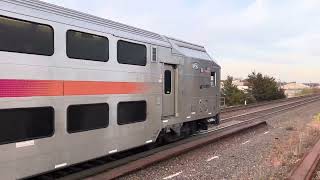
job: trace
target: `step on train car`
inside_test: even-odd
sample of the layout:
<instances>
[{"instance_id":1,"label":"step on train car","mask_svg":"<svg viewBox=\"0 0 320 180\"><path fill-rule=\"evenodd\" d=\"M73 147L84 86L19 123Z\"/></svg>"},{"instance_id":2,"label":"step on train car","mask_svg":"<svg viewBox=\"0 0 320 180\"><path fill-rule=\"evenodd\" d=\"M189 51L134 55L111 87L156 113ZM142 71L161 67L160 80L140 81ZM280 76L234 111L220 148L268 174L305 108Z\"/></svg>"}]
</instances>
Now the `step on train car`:
<instances>
[{"instance_id":1,"label":"step on train car","mask_svg":"<svg viewBox=\"0 0 320 180\"><path fill-rule=\"evenodd\" d=\"M97 17L35 0L1 0L0 5L0 146L0 179L18 179L32 176L111 154L160 141L172 141L206 128L211 123L219 123L220 77L220 66L209 56L204 47Z\"/></svg>"}]
</instances>

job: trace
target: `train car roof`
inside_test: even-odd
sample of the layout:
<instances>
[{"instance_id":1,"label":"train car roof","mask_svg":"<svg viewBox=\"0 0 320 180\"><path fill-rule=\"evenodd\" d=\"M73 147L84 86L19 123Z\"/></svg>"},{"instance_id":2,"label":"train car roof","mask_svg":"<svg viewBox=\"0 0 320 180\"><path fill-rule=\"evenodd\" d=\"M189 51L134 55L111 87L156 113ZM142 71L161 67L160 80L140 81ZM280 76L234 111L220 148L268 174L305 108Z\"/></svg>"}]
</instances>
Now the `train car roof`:
<instances>
[{"instance_id":1,"label":"train car roof","mask_svg":"<svg viewBox=\"0 0 320 180\"><path fill-rule=\"evenodd\" d=\"M216 61L208 54L204 46L198 45L184 41L169 37L166 37L171 44L173 49L175 50L174 53L178 54L195 59L208 60L214 62L215 65L219 67L220 67Z\"/></svg>"},{"instance_id":2,"label":"train car roof","mask_svg":"<svg viewBox=\"0 0 320 180\"><path fill-rule=\"evenodd\" d=\"M169 47L170 43L164 37L159 34L116 22L95 16L77 11L66 8L37 0L2 0L0 3L0 9L8 12L15 13L23 15L47 20L66 24L74 26L78 26L79 23L84 28L111 34L121 37L138 41Z\"/></svg>"},{"instance_id":3,"label":"train car roof","mask_svg":"<svg viewBox=\"0 0 320 180\"><path fill-rule=\"evenodd\" d=\"M111 34L120 37L138 41L145 42L156 45L173 48L177 50L180 54L191 57L196 58L202 59L213 60L207 53L204 47L202 46L187 42L173 38L160 35L156 33L131 26L95 16L59 6L48 3L38 0L2 0L0 3L0 10L2 10L11 13L15 13L31 17L44 19L50 21L59 22L74 26L80 24L84 28Z\"/></svg>"}]
</instances>

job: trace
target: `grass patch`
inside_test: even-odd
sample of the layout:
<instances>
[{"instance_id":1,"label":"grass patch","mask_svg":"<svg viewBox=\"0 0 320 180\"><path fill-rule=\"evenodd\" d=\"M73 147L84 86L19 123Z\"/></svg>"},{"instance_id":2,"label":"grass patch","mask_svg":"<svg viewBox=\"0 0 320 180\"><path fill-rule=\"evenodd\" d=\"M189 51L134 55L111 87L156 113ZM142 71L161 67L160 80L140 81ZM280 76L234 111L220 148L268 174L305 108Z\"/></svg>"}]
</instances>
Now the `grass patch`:
<instances>
[{"instance_id":1,"label":"grass patch","mask_svg":"<svg viewBox=\"0 0 320 180\"><path fill-rule=\"evenodd\" d=\"M314 121L316 122L320 122L320 113L318 113L318 114L314 116Z\"/></svg>"}]
</instances>

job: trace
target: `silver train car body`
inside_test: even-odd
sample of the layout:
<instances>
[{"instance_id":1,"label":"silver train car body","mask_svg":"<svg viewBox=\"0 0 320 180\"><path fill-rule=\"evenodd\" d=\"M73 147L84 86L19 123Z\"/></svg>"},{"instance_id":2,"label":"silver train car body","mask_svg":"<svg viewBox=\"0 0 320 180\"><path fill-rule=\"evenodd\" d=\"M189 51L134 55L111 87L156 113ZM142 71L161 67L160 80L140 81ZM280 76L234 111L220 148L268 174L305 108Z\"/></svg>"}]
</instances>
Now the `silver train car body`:
<instances>
[{"instance_id":1,"label":"silver train car body","mask_svg":"<svg viewBox=\"0 0 320 180\"><path fill-rule=\"evenodd\" d=\"M30 108L50 107L54 114L53 125L54 129L51 134L46 137L27 137L28 132L21 132L25 126L21 125L15 132L22 134L20 138L12 139L8 142L4 136L0 146L0 173L1 179L17 179L24 178L50 171L60 168L155 142L162 135L170 134L181 135L185 124L189 122L218 121L220 110L220 67L207 53L204 47L104 19L35 0L1 0L0 5L0 17L48 25L52 28L54 35L54 52L48 56L0 50L0 123L9 123L8 127L13 127L10 123L11 117ZM88 33L107 38L109 45L109 57L107 62L89 61L70 58L67 56L66 33L70 30ZM67 131L68 110L71 106L101 103L108 105L108 122L106 127L72 133ZM144 45L146 52L146 64L142 66L118 63L117 46L118 41L124 41ZM119 114L119 102L140 102L146 102L146 112L145 117L142 121L125 124L117 122ZM109 90L104 89L111 86L116 88Z\"/></svg>"}]
</instances>

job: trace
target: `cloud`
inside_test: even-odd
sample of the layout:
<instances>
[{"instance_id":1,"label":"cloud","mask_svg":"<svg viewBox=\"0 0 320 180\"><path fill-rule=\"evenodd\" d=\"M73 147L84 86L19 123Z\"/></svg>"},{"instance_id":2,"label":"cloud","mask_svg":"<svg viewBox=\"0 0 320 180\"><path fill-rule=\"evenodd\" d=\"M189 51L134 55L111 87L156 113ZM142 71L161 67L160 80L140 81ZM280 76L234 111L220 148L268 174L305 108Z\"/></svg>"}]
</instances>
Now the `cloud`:
<instances>
[{"instance_id":1,"label":"cloud","mask_svg":"<svg viewBox=\"0 0 320 180\"><path fill-rule=\"evenodd\" d=\"M225 65L222 67L224 70L224 76L231 75L237 77L244 78L242 77L247 77L248 73L253 71L260 72L267 74L274 77L279 81L283 81L306 82L319 82L319 78L315 78L320 76L319 71L320 63L317 63L312 66L308 65L300 64L288 65L290 64L273 64L261 61L254 64L250 62L248 62L236 63L236 60L223 64ZM242 69L246 69L249 71L242 71ZM238 72L235 74L232 72ZM225 71L227 69L229 71Z\"/></svg>"},{"instance_id":2,"label":"cloud","mask_svg":"<svg viewBox=\"0 0 320 180\"><path fill-rule=\"evenodd\" d=\"M138 0L134 1L126 0L91 0L90 2L83 0L45 0L48 2L56 4L120 22L162 34L167 35L206 46L208 51L223 66L223 75L243 76L249 73L253 69L260 70L287 81L293 81L299 79L299 81L309 81L320 82L320 72L315 71L315 66L320 67L318 61L320 57L320 46L317 45L320 39L320 11L318 11L320 4L320 0L285 0L281 1L275 0L200 0L196 1L184 0L164 0L155 2L146 0Z\"/></svg>"},{"instance_id":3,"label":"cloud","mask_svg":"<svg viewBox=\"0 0 320 180\"><path fill-rule=\"evenodd\" d=\"M288 38L279 42L275 43L275 46L285 50L289 52L300 52L305 54L305 56L311 55L312 56L316 57L320 57L319 45L320 39L320 33L316 33L310 32L312 33L308 33L302 34L298 36Z\"/></svg>"}]
</instances>

